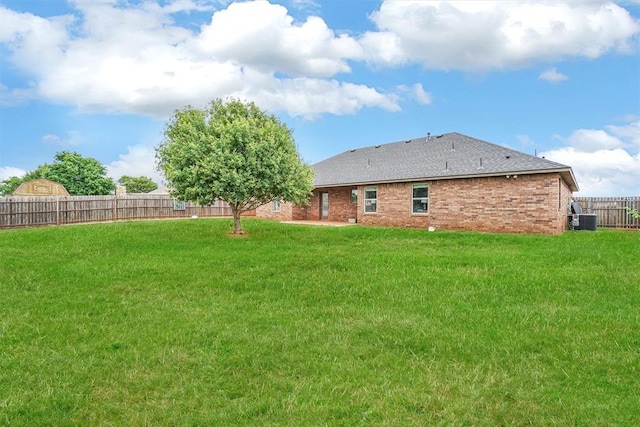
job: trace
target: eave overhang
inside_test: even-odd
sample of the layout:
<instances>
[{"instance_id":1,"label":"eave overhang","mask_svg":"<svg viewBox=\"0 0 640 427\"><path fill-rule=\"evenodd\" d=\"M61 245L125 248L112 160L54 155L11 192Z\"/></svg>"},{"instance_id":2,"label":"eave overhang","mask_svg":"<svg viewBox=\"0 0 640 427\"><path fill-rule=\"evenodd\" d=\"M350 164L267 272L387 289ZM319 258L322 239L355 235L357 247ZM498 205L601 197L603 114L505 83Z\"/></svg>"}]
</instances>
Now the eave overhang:
<instances>
[{"instance_id":1,"label":"eave overhang","mask_svg":"<svg viewBox=\"0 0 640 427\"><path fill-rule=\"evenodd\" d=\"M314 189L321 188L328 188L352 186L369 185L408 182L437 181L443 180L462 179L489 177L506 176L544 174L555 173L559 173L562 178L569 188L574 192L580 191L578 185L572 170L569 166L568 168L561 168L533 170L521 170L507 171L488 173L482 173L458 175L443 175L427 177L422 177L395 179L339 183L321 184L314 183Z\"/></svg>"}]
</instances>

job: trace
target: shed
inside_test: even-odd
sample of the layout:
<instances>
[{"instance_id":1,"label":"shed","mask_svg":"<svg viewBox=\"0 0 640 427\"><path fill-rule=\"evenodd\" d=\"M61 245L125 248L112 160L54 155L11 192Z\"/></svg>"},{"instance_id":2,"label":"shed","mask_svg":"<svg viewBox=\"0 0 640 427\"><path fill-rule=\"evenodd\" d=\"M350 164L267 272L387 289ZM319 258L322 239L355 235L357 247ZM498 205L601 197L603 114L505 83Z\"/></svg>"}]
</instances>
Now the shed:
<instances>
[{"instance_id":1,"label":"shed","mask_svg":"<svg viewBox=\"0 0 640 427\"><path fill-rule=\"evenodd\" d=\"M62 184L46 179L36 179L34 180L26 181L19 185L13 193L12 196L69 196L68 192Z\"/></svg>"}]
</instances>

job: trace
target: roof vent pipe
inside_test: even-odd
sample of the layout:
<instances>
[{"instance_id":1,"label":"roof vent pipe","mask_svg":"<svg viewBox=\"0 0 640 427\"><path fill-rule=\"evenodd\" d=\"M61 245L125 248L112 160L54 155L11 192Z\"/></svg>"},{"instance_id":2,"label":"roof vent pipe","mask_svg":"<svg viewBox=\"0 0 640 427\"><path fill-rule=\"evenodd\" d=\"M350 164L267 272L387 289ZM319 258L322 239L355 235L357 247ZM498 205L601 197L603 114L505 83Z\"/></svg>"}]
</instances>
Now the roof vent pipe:
<instances>
[{"instance_id":1,"label":"roof vent pipe","mask_svg":"<svg viewBox=\"0 0 640 427\"><path fill-rule=\"evenodd\" d=\"M430 139L430 132L427 132L427 139L425 140L429 141Z\"/></svg>"}]
</instances>

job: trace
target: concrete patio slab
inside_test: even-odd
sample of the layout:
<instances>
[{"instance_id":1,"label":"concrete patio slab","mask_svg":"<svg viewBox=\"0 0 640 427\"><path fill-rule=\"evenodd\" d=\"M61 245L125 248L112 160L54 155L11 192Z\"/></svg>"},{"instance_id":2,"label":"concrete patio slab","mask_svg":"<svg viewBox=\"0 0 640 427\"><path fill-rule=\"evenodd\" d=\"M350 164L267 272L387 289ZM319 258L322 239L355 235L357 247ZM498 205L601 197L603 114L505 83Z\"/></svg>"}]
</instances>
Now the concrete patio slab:
<instances>
[{"instance_id":1,"label":"concrete patio slab","mask_svg":"<svg viewBox=\"0 0 640 427\"><path fill-rule=\"evenodd\" d=\"M353 226L358 224L353 223L333 221L321 221L301 220L296 221L281 221L281 223L286 224L304 225L321 226L338 227Z\"/></svg>"}]
</instances>

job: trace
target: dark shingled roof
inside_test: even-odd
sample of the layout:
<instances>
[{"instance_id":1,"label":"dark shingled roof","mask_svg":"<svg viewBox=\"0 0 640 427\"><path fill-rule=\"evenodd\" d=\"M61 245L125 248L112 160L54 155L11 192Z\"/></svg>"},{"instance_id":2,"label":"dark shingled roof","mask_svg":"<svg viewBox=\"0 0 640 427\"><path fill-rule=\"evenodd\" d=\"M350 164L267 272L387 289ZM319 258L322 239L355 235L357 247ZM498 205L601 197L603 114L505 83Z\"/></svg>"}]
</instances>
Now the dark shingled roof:
<instances>
[{"instance_id":1,"label":"dark shingled roof","mask_svg":"<svg viewBox=\"0 0 640 427\"><path fill-rule=\"evenodd\" d=\"M486 176L529 174L559 172L572 191L579 191L571 167L457 133L448 133L443 135L419 138L410 140L350 150L312 165L315 172L314 187L324 187L410 181L462 178Z\"/></svg>"}]
</instances>

